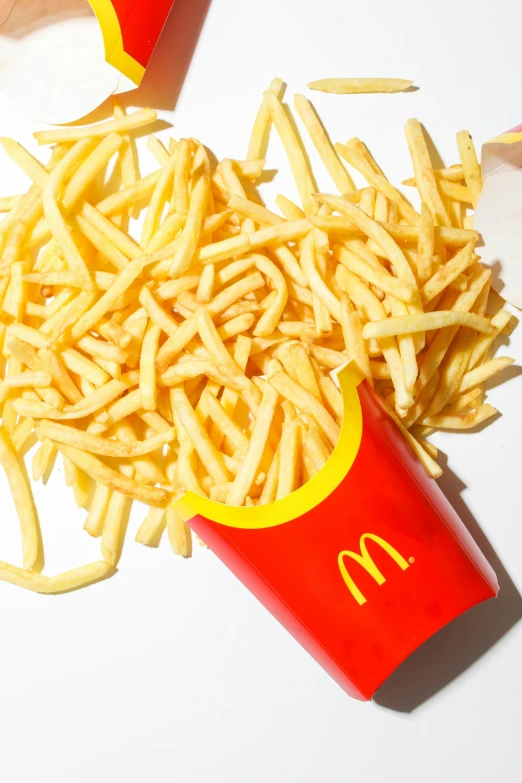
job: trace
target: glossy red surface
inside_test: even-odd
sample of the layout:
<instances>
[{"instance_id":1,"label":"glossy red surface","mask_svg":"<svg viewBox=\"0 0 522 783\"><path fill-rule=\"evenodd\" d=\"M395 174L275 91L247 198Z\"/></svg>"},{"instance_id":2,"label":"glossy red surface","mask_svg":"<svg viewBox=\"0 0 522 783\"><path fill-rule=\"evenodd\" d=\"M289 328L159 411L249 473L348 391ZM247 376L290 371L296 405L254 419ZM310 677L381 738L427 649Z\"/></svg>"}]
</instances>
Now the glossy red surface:
<instances>
[{"instance_id":1,"label":"glossy red surface","mask_svg":"<svg viewBox=\"0 0 522 783\"><path fill-rule=\"evenodd\" d=\"M175 0L115 0L111 0L117 15L120 25L123 41L124 50L142 65L146 67L158 40L169 13Z\"/></svg>"},{"instance_id":2,"label":"glossy red surface","mask_svg":"<svg viewBox=\"0 0 522 783\"><path fill-rule=\"evenodd\" d=\"M328 498L305 515L279 526L258 530L245 530L221 525L196 515L189 523L193 529L248 588L351 696L368 700L388 675L412 652L440 628L472 606L498 594L497 578L465 527L436 484L428 475L369 385L364 381L358 388L363 414L363 438L354 464L340 485ZM367 533L380 538L398 553L394 559L377 540L365 539L370 558L365 561L366 568L348 554L341 559L355 584L352 593L338 563L341 551L361 554L361 537ZM382 573L376 582L375 567Z\"/></svg>"}]
</instances>

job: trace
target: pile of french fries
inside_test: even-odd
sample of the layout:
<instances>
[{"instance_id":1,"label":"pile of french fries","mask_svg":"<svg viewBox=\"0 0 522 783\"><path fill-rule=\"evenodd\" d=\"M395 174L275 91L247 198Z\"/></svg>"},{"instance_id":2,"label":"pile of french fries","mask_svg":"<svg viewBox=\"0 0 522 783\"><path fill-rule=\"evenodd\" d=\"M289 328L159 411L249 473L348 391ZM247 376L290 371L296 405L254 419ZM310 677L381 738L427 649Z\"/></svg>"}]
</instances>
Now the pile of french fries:
<instances>
[{"instance_id":1,"label":"pile of french fries","mask_svg":"<svg viewBox=\"0 0 522 783\"><path fill-rule=\"evenodd\" d=\"M23 550L23 568L0 562L0 579L46 594L75 589L113 574L123 548L123 521L134 499L151 506L136 535L137 542L155 546L166 528L174 552L191 555L191 532L172 507L171 500L187 490L233 506L267 504L294 491L322 468L337 443L343 414L341 395L331 372L353 359L385 403L432 477L440 475L435 448L425 439L435 428L460 429L476 426L497 413L484 399L483 383L513 361L507 358L490 358L496 336L510 329L510 312L487 313L491 273L480 264L471 213L481 190L480 168L469 132L457 134L460 164L434 172L420 123L412 118L405 127L415 178L404 184L417 187L422 204L418 213L387 178L359 138L333 146L307 98L295 96L296 113L334 182L338 194L317 193L307 156L281 101L283 83L276 78L264 94L244 160L224 159L212 170L205 147L194 139L169 140L168 147L151 134L147 144L160 166L141 178L133 132L155 122L157 113L147 108L128 114L115 105L114 119L96 125L35 132L39 144L52 147L45 165L10 138L0 140L5 151L33 181L26 194L0 200L5 216L0 225L0 345L2 350L0 456L18 512ZM38 518L22 462L33 443L32 480L47 480L59 452L78 507L88 509L85 531L101 538L101 561L50 578L41 574L44 562ZM281 136L301 204L279 195L274 212L265 206L254 186L263 173L270 129ZM367 184L357 188L351 176L361 176Z\"/></svg>"}]
</instances>

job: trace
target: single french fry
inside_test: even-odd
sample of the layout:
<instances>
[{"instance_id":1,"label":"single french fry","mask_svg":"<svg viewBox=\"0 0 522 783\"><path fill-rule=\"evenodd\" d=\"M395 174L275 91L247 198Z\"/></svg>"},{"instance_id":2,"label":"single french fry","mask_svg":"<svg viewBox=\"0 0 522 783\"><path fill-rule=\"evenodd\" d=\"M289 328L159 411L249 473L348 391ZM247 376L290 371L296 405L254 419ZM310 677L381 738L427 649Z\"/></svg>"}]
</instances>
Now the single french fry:
<instances>
[{"instance_id":1,"label":"single french fry","mask_svg":"<svg viewBox=\"0 0 522 783\"><path fill-rule=\"evenodd\" d=\"M279 448L279 469L276 496L275 500L284 497L294 491L298 485L298 456L299 432L296 419L283 424L280 447Z\"/></svg>"},{"instance_id":2,"label":"single french fry","mask_svg":"<svg viewBox=\"0 0 522 783\"><path fill-rule=\"evenodd\" d=\"M76 165L81 160L92 145L92 141L89 137L76 143L48 176L44 187L42 200L45 216L52 231L54 239L60 247L69 268L82 288L87 291L92 290L94 285L90 272L81 256L58 206L57 199L60 189L66 177Z\"/></svg>"},{"instance_id":3,"label":"single french fry","mask_svg":"<svg viewBox=\"0 0 522 783\"><path fill-rule=\"evenodd\" d=\"M191 557L192 553L192 537L191 530L181 517L177 513L172 505L169 505L166 510L166 524L169 541L174 554L180 555L186 558Z\"/></svg>"},{"instance_id":4,"label":"single french fry","mask_svg":"<svg viewBox=\"0 0 522 783\"><path fill-rule=\"evenodd\" d=\"M159 178L152 193L143 225L140 240L140 246L150 252L153 250L149 246L154 234L158 229L162 212L171 192L178 153L178 149L175 148L164 165Z\"/></svg>"},{"instance_id":5,"label":"single french fry","mask_svg":"<svg viewBox=\"0 0 522 783\"><path fill-rule=\"evenodd\" d=\"M343 94L382 93L393 93L403 91L411 87L413 81L401 79L385 78L330 78L326 79L322 79L311 82L307 85L310 89L328 93Z\"/></svg>"},{"instance_id":6,"label":"single french fry","mask_svg":"<svg viewBox=\"0 0 522 783\"><path fill-rule=\"evenodd\" d=\"M135 541L144 545L154 547L158 546L164 529L166 524L166 510L158 507L151 507L136 533Z\"/></svg>"},{"instance_id":7,"label":"single french fry","mask_svg":"<svg viewBox=\"0 0 522 783\"><path fill-rule=\"evenodd\" d=\"M22 539L23 557L24 568L39 571L43 565L43 553L41 547L41 538L38 520L30 487L20 463L19 458L13 447L9 436L4 427L0 425L0 463L4 469L15 505L19 521Z\"/></svg>"},{"instance_id":8,"label":"single french fry","mask_svg":"<svg viewBox=\"0 0 522 783\"><path fill-rule=\"evenodd\" d=\"M140 377L139 384L142 406L145 410L156 410L157 389L156 370L156 359L161 331L159 326L151 320L147 329L142 345L140 360Z\"/></svg>"},{"instance_id":9,"label":"single french fry","mask_svg":"<svg viewBox=\"0 0 522 783\"><path fill-rule=\"evenodd\" d=\"M365 339L385 337L434 329L438 329L456 324L469 327L483 333L488 334L491 329L489 320L482 316L456 310L449 311L436 311L419 315L393 317L367 323L363 328L363 335Z\"/></svg>"},{"instance_id":10,"label":"single french fry","mask_svg":"<svg viewBox=\"0 0 522 783\"><path fill-rule=\"evenodd\" d=\"M344 292L341 301L340 319L342 327L346 353L348 359L355 361L370 383L373 385L373 381L369 358L363 336L361 323L359 313L355 311L346 292Z\"/></svg>"},{"instance_id":11,"label":"single french fry","mask_svg":"<svg viewBox=\"0 0 522 783\"><path fill-rule=\"evenodd\" d=\"M355 186L351 177L341 162L327 134L313 108L309 101L302 95L296 95L294 98L294 107L306 128L315 147L336 186L341 193L347 193L355 190Z\"/></svg>"},{"instance_id":12,"label":"single french fry","mask_svg":"<svg viewBox=\"0 0 522 783\"><path fill-rule=\"evenodd\" d=\"M144 441L133 443L126 443L116 440L100 437L67 425L43 421L36 426L39 437L58 443L63 443L91 453L119 459L136 457L151 453L174 439L174 431L154 435Z\"/></svg>"},{"instance_id":13,"label":"single french fry","mask_svg":"<svg viewBox=\"0 0 522 783\"><path fill-rule=\"evenodd\" d=\"M469 131L460 131L457 135L457 143L463 171L471 202L474 208L477 206L478 199L482 188L482 178L480 165L478 161L474 145Z\"/></svg>"},{"instance_id":14,"label":"single french fry","mask_svg":"<svg viewBox=\"0 0 522 783\"><path fill-rule=\"evenodd\" d=\"M126 529L126 519L129 513L132 501L127 495L114 491L111 495L108 502L105 518L101 535L101 549L103 560L111 566L116 567L120 558L123 546ZM135 470L129 465L122 465L120 470L131 479Z\"/></svg>"},{"instance_id":15,"label":"single french fry","mask_svg":"<svg viewBox=\"0 0 522 783\"><path fill-rule=\"evenodd\" d=\"M421 210L419 227L418 248L417 264L419 283L423 284L432 277L433 271L433 263L435 234L433 218L427 205L423 202L421 205Z\"/></svg>"},{"instance_id":16,"label":"single french fry","mask_svg":"<svg viewBox=\"0 0 522 783\"><path fill-rule=\"evenodd\" d=\"M247 154L247 160L259 159L265 157L271 123L270 110L264 97L263 101L258 111L251 133ZM281 79L275 77L270 84L268 90L273 93L279 98L283 92L284 84Z\"/></svg>"},{"instance_id":17,"label":"single french fry","mask_svg":"<svg viewBox=\"0 0 522 783\"><path fill-rule=\"evenodd\" d=\"M199 239L202 230L208 202L210 190L209 185L210 175L208 158L203 147L199 145L194 155L194 174L189 207L185 224L178 247L176 249L170 268L170 277L178 277L190 267L195 254Z\"/></svg>"},{"instance_id":18,"label":"single french fry","mask_svg":"<svg viewBox=\"0 0 522 783\"><path fill-rule=\"evenodd\" d=\"M115 569L103 560L85 565L52 577L47 577L34 571L20 568L4 562L0 562L0 580L16 585L35 592L47 594L55 594L67 592L81 588L110 577L115 573Z\"/></svg>"},{"instance_id":19,"label":"single french fry","mask_svg":"<svg viewBox=\"0 0 522 783\"><path fill-rule=\"evenodd\" d=\"M316 189L304 155L294 131L281 103L275 93L266 90L264 95L271 119L274 124L283 144L305 213L306 214L314 214L316 210L315 203L312 196Z\"/></svg>"},{"instance_id":20,"label":"single french fry","mask_svg":"<svg viewBox=\"0 0 522 783\"><path fill-rule=\"evenodd\" d=\"M65 143L77 141L81 139L104 136L114 132L117 133L124 132L144 126L152 123L157 119L157 114L153 109L144 108L118 119L110 120L95 125L85 126L78 126L55 130L39 131L33 134L35 138L40 145L46 144Z\"/></svg>"},{"instance_id":21,"label":"single french fry","mask_svg":"<svg viewBox=\"0 0 522 783\"><path fill-rule=\"evenodd\" d=\"M108 487L99 483L96 486L91 504L84 526L87 533L93 537L97 537L101 535L106 517L108 504L112 495L112 490Z\"/></svg>"},{"instance_id":22,"label":"single french fry","mask_svg":"<svg viewBox=\"0 0 522 783\"><path fill-rule=\"evenodd\" d=\"M431 212L436 225L451 226L450 220L438 190L433 168L421 125L416 119L411 119L406 123L405 130L406 138L413 164L415 173L416 184L423 202L427 204Z\"/></svg>"},{"instance_id":23,"label":"single french fry","mask_svg":"<svg viewBox=\"0 0 522 783\"><path fill-rule=\"evenodd\" d=\"M258 413L256 417L249 444L245 457L235 478L226 499L226 503L230 505L243 505L257 474L268 438L279 395L275 387L266 382Z\"/></svg>"}]
</instances>

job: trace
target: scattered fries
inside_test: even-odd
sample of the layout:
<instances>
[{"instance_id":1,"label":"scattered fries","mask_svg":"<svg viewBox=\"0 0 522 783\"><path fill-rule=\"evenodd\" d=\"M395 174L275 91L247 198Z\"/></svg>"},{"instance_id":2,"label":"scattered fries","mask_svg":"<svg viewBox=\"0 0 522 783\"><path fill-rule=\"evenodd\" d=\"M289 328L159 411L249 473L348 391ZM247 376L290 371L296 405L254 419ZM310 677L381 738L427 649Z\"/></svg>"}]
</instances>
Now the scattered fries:
<instances>
[{"instance_id":1,"label":"scattered fries","mask_svg":"<svg viewBox=\"0 0 522 783\"><path fill-rule=\"evenodd\" d=\"M383 400L431 476L440 476L436 449L424 439L430 429L466 429L482 424L498 412L483 400L483 383L512 364L508 357L490 358L495 338L509 330L510 311L488 314L489 276L476 253L478 234L467 226L482 186L475 148L467 130L456 135L460 164L434 171L421 125L414 118L405 125L414 176L403 183L417 187L422 201L419 213L387 179L362 141L332 142L307 98L297 94L294 107L339 193L317 193L303 144L282 103L283 83L276 78L263 96L245 160L224 159L213 169L202 143L191 138L165 143L150 135L147 145L160 165L155 172L140 178L133 131L153 123L157 114L148 108L127 114L116 104L113 120L90 126L36 132L37 143L55 145L45 166L12 139L0 139L3 149L33 181L28 193L0 199L0 329L3 366L0 376L0 459L13 495L22 537L23 568L0 562L0 579L44 594L72 590L113 575L124 543L129 506L135 499L151 506L135 537L140 544L157 546L165 529L174 552L186 558L192 554L191 531L174 510L172 499L190 490L221 503L250 506L270 503L292 493L323 468L337 442L343 417L342 396L329 373L352 359ZM102 560L55 577L43 577L43 543L22 456L31 438L40 442L32 457L32 478L46 482L58 453L63 457L65 479L79 506L88 508L84 530L101 540ZM262 174L270 127L280 136L299 195L300 205L281 195L275 200L281 215L248 194ZM396 79L324 79L307 85L312 89L335 93L395 92L408 89L413 82ZM123 186L100 196L97 182L116 156ZM127 227L146 209L138 243ZM365 177L368 187L357 190L351 174Z\"/></svg>"}]
</instances>

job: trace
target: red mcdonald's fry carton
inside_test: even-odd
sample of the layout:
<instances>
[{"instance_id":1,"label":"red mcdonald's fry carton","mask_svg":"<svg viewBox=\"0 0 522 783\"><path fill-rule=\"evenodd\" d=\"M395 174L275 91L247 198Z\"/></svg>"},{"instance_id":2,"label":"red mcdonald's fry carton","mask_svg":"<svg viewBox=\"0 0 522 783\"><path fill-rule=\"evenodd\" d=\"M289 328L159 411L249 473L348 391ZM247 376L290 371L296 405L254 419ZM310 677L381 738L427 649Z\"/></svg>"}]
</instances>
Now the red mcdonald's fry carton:
<instances>
[{"instance_id":1,"label":"red mcdonald's fry carton","mask_svg":"<svg viewBox=\"0 0 522 783\"><path fill-rule=\"evenodd\" d=\"M112 94L132 89L140 83L172 6L175 0L46 0L0 0L0 87L11 100L37 119L55 124L76 120L93 110Z\"/></svg>"},{"instance_id":2,"label":"red mcdonald's fry carton","mask_svg":"<svg viewBox=\"0 0 522 783\"><path fill-rule=\"evenodd\" d=\"M264 605L352 697L368 700L396 667L425 640L461 613L498 593L497 577L435 481L428 475L372 388L351 363L338 373L345 410L340 438L327 464L305 485L285 498L263 506L232 508L189 492L176 501L177 512Z\"/></svg>"}]
</instances>

